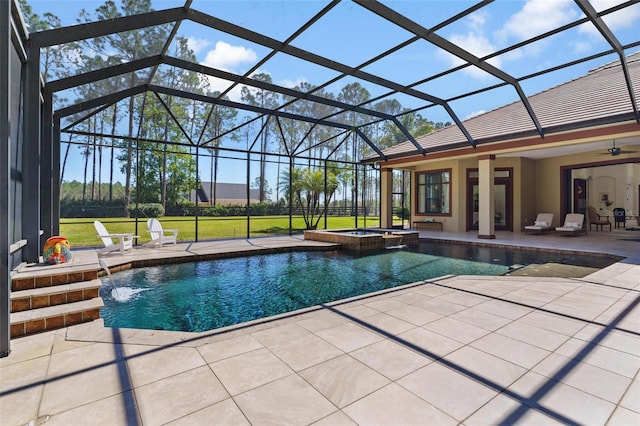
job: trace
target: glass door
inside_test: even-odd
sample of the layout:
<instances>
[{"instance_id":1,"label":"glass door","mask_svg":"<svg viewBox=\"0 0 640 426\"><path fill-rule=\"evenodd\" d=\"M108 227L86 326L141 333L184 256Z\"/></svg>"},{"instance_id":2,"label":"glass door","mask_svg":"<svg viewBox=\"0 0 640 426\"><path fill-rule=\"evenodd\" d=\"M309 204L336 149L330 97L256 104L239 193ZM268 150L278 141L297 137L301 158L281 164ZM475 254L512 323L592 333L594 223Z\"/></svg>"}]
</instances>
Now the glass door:
<instances>
[{"instance_id":1,"label":"glass door","mask_svg":"<svg viewBox=\"0 0 640 426\"><path fill-rule=\"evenodd\" d=\"M509 230L511 219L508 206L509 204L509 200L508 196L510 183L508 182L494 184L494 215L495 229L504 230Z\"/></svg>"},{"instance_id":2,"label":"glass door","mask_svg":"<svg viewBox=\"0 0 640 426\"><path fill-rule=\"evenodd\" d=\"M410 205L410 172L402 170L393 170L392 207L393 205L393 228L398 228L403 229L410 226L410 214L411 210Z\"/></svg>"},{"instance_id":3,"label":"glass door","mask_svg":"<svg viewBox=\"0 0 640 426\"><path fill-rule=\"evenodd\" d=\"M507 230L512 231L512 213L513 209L512 202L512 176L511 169L496 169L494 179L494 222L496 230ZM477 230L479 217L479 191L478 174L477 169L468 170L467 176L467 230Z\"/></svg>"}]
</instances>

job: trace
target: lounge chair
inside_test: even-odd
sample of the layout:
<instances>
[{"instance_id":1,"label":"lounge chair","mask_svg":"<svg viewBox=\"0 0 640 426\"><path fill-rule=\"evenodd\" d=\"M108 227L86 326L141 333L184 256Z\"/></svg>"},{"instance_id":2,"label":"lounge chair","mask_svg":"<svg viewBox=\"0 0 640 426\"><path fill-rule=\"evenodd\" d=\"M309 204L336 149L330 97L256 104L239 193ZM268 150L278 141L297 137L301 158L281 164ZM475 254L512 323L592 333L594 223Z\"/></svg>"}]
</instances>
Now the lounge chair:
<instances>
[{"instance_id":1,"label":"lounge chair","mask_svg":"<svg viewBox=\"0 0 640 426\"><path fill-rule=\"evenodd\" d=\"M596 210L594 206L587 206L587 212L589 224L589 229L591 230L593 225L596 225L602 231L604 226L608 226L611 232L612 225L608 217L609 216L599 215Z\"/></svg>"},{"instance_id":2,"label":"lounge chair","mask_svg":"<svg viewBox=\"0 0 640 426\"><path fill-rule=\"evenodd\" d=\"M104 247L97 250L98 255L101 255L116 251L120 251L123 256L126 251L132 249L133 239L138 237L130 233L126 233L110 234L102 223L98 220L94 221L94 226L98 234L98 237L102 240Z\"/></svg>"},{"instance_id":3,"label":"lounge chair","mask_svg":"<svg viewBox=\"0 0 640 426\"><path fill-rule=\"evenodd\" d=\"M151 241L145 244L145 246L158 246L162 247L163 244L173 243L175 247L177 240L178 229L171 229L163 230L161 223L156 219L152 218L147 221L148 230L151 236Z\"/></svg>"},{"instance_id":4,"label":"lounge chair","mask_svg":"<svg viewBox=\"0 0 640 426\"><path fill-rule=\"evenodd\" d=\"M584 220L584 214L570 213L566 215L564 223L562 227L556 227L555 230L558 234L559 233L566 235L577 235L581 233L586 233L586 229L583 228Z\"/></svg>"},{"instance_id":5,"label":"lounge chair","mask_svg":"<svg viewBox=\"0 0 640 426\"><path fill-rule=\"evenodd\" d=\"M525 226L525 233L535 233L542 234L546 231L553 231L553 225L552 227L553 217L553 213L539 213L536 218L534 224L532 225Z\"/></svg>"}]
</instances>

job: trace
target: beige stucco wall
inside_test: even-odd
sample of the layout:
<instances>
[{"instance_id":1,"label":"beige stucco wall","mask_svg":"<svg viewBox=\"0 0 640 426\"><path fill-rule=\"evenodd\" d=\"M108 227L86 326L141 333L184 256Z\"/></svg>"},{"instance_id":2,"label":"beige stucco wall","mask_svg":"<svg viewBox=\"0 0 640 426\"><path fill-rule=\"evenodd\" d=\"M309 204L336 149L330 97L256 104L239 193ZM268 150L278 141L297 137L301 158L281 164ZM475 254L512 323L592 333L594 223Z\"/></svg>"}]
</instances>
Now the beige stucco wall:
<instances>
[{"instance_id":1,"label":"beige stucco wall","mask_svg":"<svg viewBox=\"0 0 640 426\"><path fill-rule=\"evenodd\" d=\"M537 197L531 195L535 195L537 191L537 182L536 161L528 158L521 158L521 166L519 174L519 185L518 198L520 207L519 214L520 224L517 228L514 224L514 231L524 231L525 226L533 224L538 213L542 211L537 208ZM515 205L514 207L514 216L515 214Z\"/></svg>"},{"instance_id":2,"label":"beige stucco wall","mask_svg":"<svg viewBox=\"0 0 640 426\"><path fill-rule=\"evenodd\" d=\"M445 169L451 169L452 194L451 201L451 216L436 216L437 221L443 222L443 230L457 232L466 232L467 220L466 214L467 208L467 169L478 169L478 158L466 158L445 161L431 162L418 165L412 168L412 182L415 182L415 173ZM523 201L523 192L530 194L531 188L527 187L523 191L523 185L528 184L532 181L531 175L536 175L532 160L515 157L496 158L495 163L495 168L513 168L513 231L519 231L524 225L524 218L535 210L535 205L530 205L532 197L528 197L527 206L524 211L522 207ZM416 216L415 193L412 193L412 220L423 220L424 216ZM523 176L522 167L526 167L526 182Z\"/></svg>"},{"instance_id":3,"label":"beige stucco wall","mask_svg":"<svg viewBox=\"0 0 640 426\"><path fill-rule=\"evenodd\" d=\"M431 162L418 165L412 168L412 182L417 182L415 173L418 172L432 171L446 169L451 169L451 175L452 192L451 201L451 216L434 216L436 220L443 223L443 230L457 232L464 229L466 205L464 198L466 192L465 183L466 177L463 170L461 175L460 160L450 160L446 161ZM415 201L415 192L412 187L412 198L411 203L412 209L411 214L412 216L411 221L424 220L425 216L416 214L417 204ZM462 222L462 228L459 227Z\"/></svg>"},{"instance_id":4,"label":"beige stucco wall","mask_svg":"<svg viewBox=\"0 0 640 426\"><path fill-rule=\"evenodd\" d=\"M497 157L494 164L496 168L504 168L508 167L513 169L513 231L522 232L525 226L532 223L539 212L554 213L554 226L560 226L563 220L561 216L561 184L560 179L561 167L583 164L600 163L610 160L615 157L603 156L601 151L583 153L535 160L521 157ZM430 161L414 165L407 169L412 171L412 182L416 182L414 173L434 170L451 169L452 194L450 216L437 216L436 220L443 222L444 231L461 232L466 231L466 183L467 169L474 169L478 167L478 158L468 157L448 160ZM622 202L621 207L633 206L633 209L638 209L638 185L640 185L640 165L635 164L617 166L614 173L608 171L601 178L597 168L593 168L592 180L597 179L603 183L600 188L592 184L590 197L593 201L612 179L616 182L615 189L606 189L617 206ZM625 149L638 152L631 154L621 154L617 159L640 155L640 145L626 146ZM416 216L415 193L412 193L412 221L423 220L424 216Z\"/></svg>"}]
</instances>

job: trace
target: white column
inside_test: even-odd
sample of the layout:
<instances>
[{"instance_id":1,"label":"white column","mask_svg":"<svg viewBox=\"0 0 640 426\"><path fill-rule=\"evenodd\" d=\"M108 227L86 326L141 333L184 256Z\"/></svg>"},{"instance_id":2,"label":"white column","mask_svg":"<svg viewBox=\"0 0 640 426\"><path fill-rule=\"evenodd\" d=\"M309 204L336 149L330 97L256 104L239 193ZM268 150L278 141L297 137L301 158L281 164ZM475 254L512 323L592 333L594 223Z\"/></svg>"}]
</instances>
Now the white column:
<instances>
[{"instance_id":1,"label":"white column","mask_svg":"<svg viewBox=\"0 0 640 426\"><path fill-rule=\"evenodd\" d=\"M494 189L494 167L495 155L484 155L479 158L479 227L478 238L485 239L495 239L495 212Z\"/></svg>"},{"instance_id":2,"label":"white column","mask_svg":"<svg viewBox=\"0 0 640 426\"><path fill-rule=\"evenodd\" d=\"M381 186L380 190L381 199L380 228L392 228L393 224L393 205L392 201L393 183L393 169L389 168L381 168Z\"/></svg>"}]
</instances>

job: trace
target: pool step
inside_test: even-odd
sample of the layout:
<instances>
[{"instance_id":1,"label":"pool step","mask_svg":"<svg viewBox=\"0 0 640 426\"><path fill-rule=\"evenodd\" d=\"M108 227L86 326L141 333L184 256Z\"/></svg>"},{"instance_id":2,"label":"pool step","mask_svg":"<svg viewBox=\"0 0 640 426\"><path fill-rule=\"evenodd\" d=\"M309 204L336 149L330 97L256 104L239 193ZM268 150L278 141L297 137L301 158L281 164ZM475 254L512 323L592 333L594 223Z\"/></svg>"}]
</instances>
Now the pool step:
<instances>
[{"instance_id":1,"label":"pool step","mask_svg":"<svg viewBox=\"0 0 640 426\"><path fill-rule=\"evenodd\" d=\"M39 271L28 277L12 278L11 285L11 292L18 291L55 286L72 283L92 280L98 278L100 267L87 266L81 270L75 267L73 271L67 272L60 271L54 272L44 269Z\"/></svg>"},{"instance_id":2,"label":"pool step","mask_svg":"<svg viewBox=\"0 0 640 426\"><path fill-rule=\"evenodd\" d=\"M25 336L94 320L100 318L100 310L104 305L102 300L99 296L99 289L102 283L98 278L84 281L62 283L45 286L29 286L25 289L19 290L13 289L10 295L11 307L10 322L12 338Z\"/></svg>"},{"instance_id":3,"label":"pool step","mask_svg":"<svg viewBox=\"0 0 640 426\"><path fill-rule=\"evenodd\" d=\"M88 300L84 300L76 302L13 313L10 314L11 333L11 337L14 338L65 327L99 319L100 315L100 310L104 305L103 301L99 296Z\"/></svg>"},{"instance_id":4,"label":"pool step","mask_svg":"<svg viewBox=\"0 0 640 426\"><path fill-rule=\"evenodd\" d=\"M10 296L12 313L20 312L35 309L92 299L99 296L99 289L102 282L98 279L88 281L84 281L47 287L16 291L12 291Z\"/></svg>"}]
</instances>

